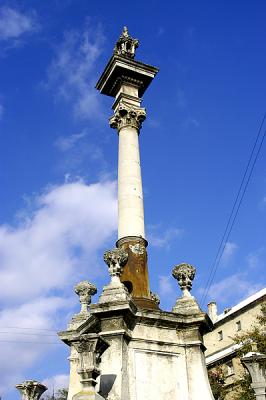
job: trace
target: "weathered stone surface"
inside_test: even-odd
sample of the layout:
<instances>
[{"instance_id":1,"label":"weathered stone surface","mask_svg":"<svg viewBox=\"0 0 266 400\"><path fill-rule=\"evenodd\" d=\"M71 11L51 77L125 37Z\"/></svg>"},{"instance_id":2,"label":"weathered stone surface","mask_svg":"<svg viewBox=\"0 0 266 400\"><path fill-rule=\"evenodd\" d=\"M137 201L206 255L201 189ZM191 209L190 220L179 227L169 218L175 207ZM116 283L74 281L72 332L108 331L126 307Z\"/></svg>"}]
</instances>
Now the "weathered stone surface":
<instances>
[{"instance_id":1,"label":"weathered stone surface","mask_svg":"<svg viewBox=\"0 0 266 400\"><path fill-rule=\"evenodd\" d=\"M246 368L250 374L252 381L251 386L255 392L256 400L266 400L266 355L259 353L256 348L255 351L252 351L244 355L241 359L241 361Z\"/></svg>"},{"instance_id":2,"label":"weathered stone surface","mask_svg":"<svg viewBox=\"0 0 266 400\"><path fill-rule=\"evenodd\" d=\"M41 383L37 381L33 380L28 380L16 385L16 387L19 391L21 395L22 400L39 400L39 399L43 393L47 390L47 387Z\"/></svg>"},{"instance_id":3,"label":"weathered stone surface","mask_svg":"<svg viewBox=\"0 0 266 400\"><path fill-rule=\"evenodd\" d=\"M178 281L178 283L183 293L183 297L188 297L192 295L190 295L190 291L192 287L192 280L193 282L195 276L196 270L192 265L185 263L181 263L173 268L172 274L174 278Z\"/></svg>"}]
</instances>

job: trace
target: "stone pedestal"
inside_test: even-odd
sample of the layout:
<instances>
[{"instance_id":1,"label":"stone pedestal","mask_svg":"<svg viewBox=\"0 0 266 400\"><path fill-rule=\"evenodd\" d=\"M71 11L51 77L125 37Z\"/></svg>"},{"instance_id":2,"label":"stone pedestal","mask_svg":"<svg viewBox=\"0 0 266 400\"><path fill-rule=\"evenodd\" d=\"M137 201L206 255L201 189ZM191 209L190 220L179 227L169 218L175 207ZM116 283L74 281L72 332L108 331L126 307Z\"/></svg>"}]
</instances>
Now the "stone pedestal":
<instances>
[{"instance_id":1,"label":"stone pedestal","mask_svg":"<svg viewBox=\"0 0 266 400\"><path fill-rule=\"evenodd\" d=\"M252 381L251 386L254 390L256 398L256 400L266 400L266 355L259 353L256 350L246 354L240 360L247 369L250 374Z\"/></svg>"},{"instance_id":2,"label":"stone pedestal","mask_svg":"<svg viewBox=\"0 0 266 400\"><path fill-rule=\"evenodd\" d=\"M71 338L84 336L97 328L98 334L110 345L102 355L99 366L101 373L98 380L98 392L104 399L131 400L198 400L200 392L200 398L207 400L213 399L208 380L203 350L202 333L210 328L211 323L207 316L200 311L189 314L187 309L185 314L161 311L138 309L130 300L116 303L101 303L91 306L91 316L86 325L74 332L61 332L60 338L72 347L72 342ZM71 388L69 399L79 390L80 386L75 386L73 376L77 375L77 366L72 363L70 375Z\"/></svg>"}]
</instances>

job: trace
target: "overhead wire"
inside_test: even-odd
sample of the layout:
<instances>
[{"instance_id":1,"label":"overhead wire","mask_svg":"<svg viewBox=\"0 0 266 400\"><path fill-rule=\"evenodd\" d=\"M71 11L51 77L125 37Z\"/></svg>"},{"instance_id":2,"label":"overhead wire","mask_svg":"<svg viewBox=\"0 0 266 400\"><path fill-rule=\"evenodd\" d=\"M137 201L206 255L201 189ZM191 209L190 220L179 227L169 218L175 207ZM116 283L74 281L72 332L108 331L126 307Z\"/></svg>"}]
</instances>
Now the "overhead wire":
<instances>
[{"instance_id":1,"label":"overhead wire","mask_svg":"<svg viewBox=\"0 0 266 400\"><path fill-rule=\"evenodd\" d=\"M201 299L200 304L202 306L206 299L220 263L222 257L229 238L233 228L249 183L256 163L261 149L266 135L266 128L264 132L256 153L255 153L266 117L266 112L265 112L259 127L253 147L246 167L235 199L223 234L220 242L213 262L211 266L210 273L204 290Z\"/></svg>"}]
</instances>

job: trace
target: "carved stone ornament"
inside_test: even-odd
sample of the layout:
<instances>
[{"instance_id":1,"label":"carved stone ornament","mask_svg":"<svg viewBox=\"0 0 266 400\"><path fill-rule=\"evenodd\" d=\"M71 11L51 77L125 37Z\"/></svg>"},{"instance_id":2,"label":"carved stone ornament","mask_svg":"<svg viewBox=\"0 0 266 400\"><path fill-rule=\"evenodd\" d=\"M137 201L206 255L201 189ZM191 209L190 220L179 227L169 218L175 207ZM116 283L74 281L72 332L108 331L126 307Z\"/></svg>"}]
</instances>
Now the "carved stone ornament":
<instances>
[{"instance_id":1,"label":"carved stone ornament","mask_svg":"<svg viewBox=\"0 0 266 400\"><path fill-rule=\"evenodd\" d=\"M116 43L114 50L114 54L117 55L129 58L134 59L135 56L135 52L138 47L139 43L138 39L135 39L130 36L128 32L128 28L125 26L123 29L122 33Z\"/></svg>"},{"instance_id":2,"label":"carved stone ornament","mask_svg":"<svg viewBox=\"0 0 266 400\"><path fill-rule=\"evenodd\" d=\"M111 128L120 130L122 128L128 126L134 127L138 130L140 130L142 125L142 123L146 118L146 112L144 108L136 108L127 106L123 104L120 104L117 109L114 115L110 118L109 122Z\"/></svg>"},{"instance_id":3,"label":"carved stone ornament","mask_svg":"<svg viewBox=\"0 0 266 400\"><path fill-rule=\"evenodd\" d=\"M107 251L104 254L104 260L105 262L108 266L109 273L111 277L111 279L116 281L118 279L113 279L115 278L119 278L121 275L123 271L123 267L124 267L128 259L128 253L124 250L121 248L115 248L115 249Z\"/></svg>"},{"instance_id":4,"label":"carved stone ornament","mask_svg":"<svg viewBox=\"0 0 266 400\"><path fill-rule=\"evenodd\" d=\"M185 263L183 263L178 265L173 268L172 273L173 277L177 280L180 287L183 292L183 297L187 297L191 296L190 291L192 287L192 282L195 276L196 270L192 265Z\"/></svg>"},{"instance_id":5,"label":"carved stone ornament","mask_svg":"<svg viewBox=\"0 0 266 400\"><path fill-rule=\"evenodd\" d=\"M34 380L27 380L17 385L16 386L16 387L19 391L21 395L22 400L39 400L39 399L43 393L47 390L47 387L39 382Z\"/></svg>"},{"instance_id":6,"label":"carved stone ornament","mask_svg":"<svg viewBox=\"0 0 266 400\"><path fill-rule=\"evenodd\" d=\"M88 314L88 308L91 302L91 297L98 292L96 286L88 281L81 281L74 287L75 292L79 297L81 305L81 309L80 314Z\"/></svg>"},{"instance_id":7,"label":"carved stone ornament","mask_svg":"<svg viewBox=\"0 0 266 400\"><path fill-rule=\"evenodd\" d=\"M151 298L158 306L160 303L160 298L158 294L156 293L150 292Z\"/></svg>"}]
</instances>

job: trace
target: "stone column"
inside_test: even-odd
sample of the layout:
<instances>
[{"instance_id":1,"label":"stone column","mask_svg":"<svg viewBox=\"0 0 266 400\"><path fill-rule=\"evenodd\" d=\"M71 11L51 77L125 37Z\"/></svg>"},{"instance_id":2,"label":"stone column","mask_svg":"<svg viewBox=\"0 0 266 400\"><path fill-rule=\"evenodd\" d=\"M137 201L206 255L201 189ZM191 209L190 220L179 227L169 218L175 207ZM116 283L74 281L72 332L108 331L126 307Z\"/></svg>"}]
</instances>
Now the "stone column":
<instances>
[{"instance_id":1,"label":"stone column","mask_svg":"<svg viewBox=\"0 0 266 400\"><path fill-rule=\"evenodd\" d=\"M151 298L149 284L147 264L147 242L145 238L143 197L139 145L139 134L142 123L146 117L146 110L141 107L142 95L158 71L158 68L134 60L135 51L138 46L138 40L131 37L125 27L115 46L113 55L95 87L104 94L115 98L113 106L114 114L110 119L110 126L117 130L119 139L118 182L118 236L117 247L125 250L128 254L128 260L121 277L121 281L125 284L135 303L144 308L158 308L157 304Z\"/></svg>"},{"instance_id":2,"label":"stone column","mask_svg":"<svg viewBox=\"0 0 266 400\"><path fill-rule=\"evenodd\" d=\"M41 396L47 389L47 387L41 383L34 380L27 380L17 385L16 386L16 387L19 391L21 395L21 399L24 400L39 400Z\"/></svg>"},{"instance_id":3,"label":"stone column","mask_svg":"<svg viewBox=\"0 0 266 400\"><path fill-rule=\"evenodd\" d=\"M255 392L256 400L266 400L266 367L265 369L266 361L266 355L257 352L257 348L253 344L253 350L256 350L248 353L244 355L240 360L247 369L250 374L252 381L251 386Z\"/></svg>"}]
</instances>

